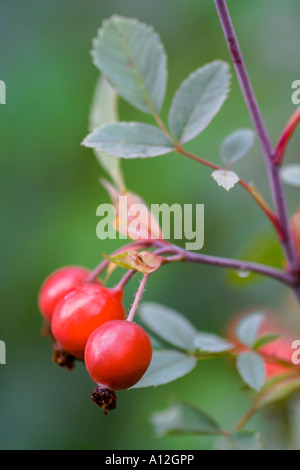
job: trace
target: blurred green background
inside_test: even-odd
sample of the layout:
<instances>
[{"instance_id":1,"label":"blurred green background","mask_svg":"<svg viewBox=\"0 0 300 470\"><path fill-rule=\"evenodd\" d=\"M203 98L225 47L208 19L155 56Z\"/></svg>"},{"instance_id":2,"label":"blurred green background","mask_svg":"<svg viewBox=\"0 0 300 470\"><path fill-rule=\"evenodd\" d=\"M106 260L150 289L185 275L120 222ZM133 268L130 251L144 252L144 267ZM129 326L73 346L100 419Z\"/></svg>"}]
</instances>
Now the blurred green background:
<instances>
[{"instance_id":1,"label":"blurred green background","mask_svg":"<svg viewBox=\"0 0 300 470\"><path fill-rule=\"evenodd\" d=\"M50 272L64 264L81 264L92 268L100 261L102 251L109 253L121 244L117 241L100 242L96 237L96 207L109 199L97 180L104 175L91 150L79 146L87 132L88 112L98 72L90 61L91 42L103 20L113 14L135 17L153 26L159 33L168 53L169 86L163 112L165 120L174 91L189 73L205 63L218 58L230 60L212 0L200 0L105 0L60 0L44 1L0 0L0 79L7 83L7 103L0 108L1 140L1 306L0 337L7 345L7 365L0 366L0 449L209 449L212 439L195 437L155 438L149 420L150 413L165 408L172 397L183 398L209 412L226 427L232 426L249 404L250 397L243 392L233 366L224 361L202 363L188 376L171 384L153 389L120 392L117 411L105 417L89 399L93 384L81 363L70 374L52 364L50 343L40 336L41 321L36 300L40 284ZM271 245L275 239L267 220L243 190L237 187L228 194L212 180L209 170L181 156L172 154L148 160L125 161L123 165L128 187L139 194L149 203L205 203L205 253L227 256L242 256L244 247L261 233L268 235ZM274 144L283 126L295 108L291 102L291 83L299 78L299 37L300 3L293 0L229 0L229 5L261 107ZM144 297L148 300L160 302L185 314L200 329L222 333L230 317L244 310L275 307L283 312L287 290L273 281L233 287L225 271L209 267L178 264L164 268L153 276ZM229 99L215 120L204 133L188 145L188 149L215 162L219 161L219 145L225 136L237 128L251 125L235 76ZM266 176L260 151L257 143L248 157L236 165L236 171L247 180L253 180L270 201ZM119 114L123 120L149 119L122 101ZM289 148L287 161L298 162L300 137L298 132ZM299 191L287 187L290 210L295 210L299 201ZM126 307L130 306L137 284L136 278L127 286L125 299ZM259 425L266 429L271 425L259 418Z\"/></svg>"}]
</instances>

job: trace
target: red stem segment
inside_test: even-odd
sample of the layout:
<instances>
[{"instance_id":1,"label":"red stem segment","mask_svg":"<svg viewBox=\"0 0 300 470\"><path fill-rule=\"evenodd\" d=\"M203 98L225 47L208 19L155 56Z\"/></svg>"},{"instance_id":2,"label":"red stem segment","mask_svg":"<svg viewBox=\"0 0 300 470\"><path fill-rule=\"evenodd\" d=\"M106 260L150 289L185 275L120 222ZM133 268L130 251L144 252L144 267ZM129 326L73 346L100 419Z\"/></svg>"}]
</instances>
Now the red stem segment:
<instances>
[{"instance_id":1,"label":"red stem segment","mask_svg":"<svg viewBox=\"0 0 300 470\"><path fill-rule=\"evenodd\" d=\"M275 154L274 163L277 165L281 165L284 157L287 146L296 128L300 121L300 107L299 107L292 116L291 118L284 129L277 145Z\"/></svg>"},{"instance_id":2,"label":"red stem segment","mask_svg":"<svg viewBox=\"0 0 300 470\"><path fill-rule=\"evenodd\" d=\"M226 0L214 0L227 43L231 54L234 65L245 100L259 139L263 153L270 183L273 199L276 209L285 237L282 241L282 247L285 253L289 266L292 271L297 271L298 265L296 253L292 241L289 227L287 209L282 185L279 174L279 169L274 163L274 157L275 153L271 142L259 107L255 95L245 64L242 54L227 6Z\"/></svg>"}]
</instances>

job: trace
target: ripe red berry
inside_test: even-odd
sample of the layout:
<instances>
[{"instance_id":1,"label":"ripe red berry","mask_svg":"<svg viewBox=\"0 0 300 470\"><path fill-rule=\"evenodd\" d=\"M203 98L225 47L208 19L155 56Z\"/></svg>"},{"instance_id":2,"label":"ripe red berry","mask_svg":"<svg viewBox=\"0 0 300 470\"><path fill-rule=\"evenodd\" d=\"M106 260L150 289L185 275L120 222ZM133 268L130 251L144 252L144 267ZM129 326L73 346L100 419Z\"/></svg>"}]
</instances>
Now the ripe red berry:
<instances>
[{"instance_id":1,"label":"ripe red berry","mask_svg":"<svg viewBox=\"0 0 300 470\"><path fill-rule=\"evenodd\" d=\"M109 289L99 284L85 284L74 289L59 302L54 311L51 324L52 333L57 342L63 349L77 358L83 359L85 346L89 337L95 329L104 323L113 320L125 320L125 310L122 304L123 291L114 289Z\"/></svg>"},{"instance_id":2,"label":"ripe red berry","mask_svg":"<svg viewBox=\"0 0 300 470\"><path fill-rule=\"evenodd\" d=\"M88 269L82 267L72 266L66 266L52 273L44 282L40 290L38 301L39 308L41 313L48 322L50 322L55 308L59 301L69 292L76 287L83 284L86 280L90 272Z\"/></svg>"},{"instance_id":3,"label":"ripe red berry","mask_svg":"<svg viewBox=\"0 0 300 470\"><path fill-rule=\"evenodd\" d=\"M135 323L127 321L109 321L95 330L89 338L86 345L85 354L85 363L88 371L93 381L97 383L103 389L117 390L126 389L137 383L146 371L150 364L152 356L152 347L150 339L144 329Z\"/></svg>"}]
</instances>

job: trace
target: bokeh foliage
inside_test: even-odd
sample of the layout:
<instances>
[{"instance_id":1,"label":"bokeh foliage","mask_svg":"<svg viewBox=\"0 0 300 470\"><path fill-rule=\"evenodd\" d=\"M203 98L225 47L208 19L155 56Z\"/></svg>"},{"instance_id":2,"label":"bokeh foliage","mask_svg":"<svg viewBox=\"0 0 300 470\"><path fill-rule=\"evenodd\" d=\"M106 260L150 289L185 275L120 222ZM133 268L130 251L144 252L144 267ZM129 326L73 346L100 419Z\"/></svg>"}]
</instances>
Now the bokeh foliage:
<instances>
[{"instance_id":1,"label":"bokeh foliage","mask_svg":"<svg viewBox=\"0 0 300 470\"><path fill-rule=\"evenodd\" d=\"M249 398L240 391L241 383L224 361L199 364L191 374L179 381L153 390L135 390L119 393L118 411L103 417L88 398L93 385L83 367L79 366L70 374L56 368L50 361L50 345L40 335L41 322L35 302L39 286L49 272L65 264L82 264L92 268L101 258L101 251L109 253L119 245L118 241L100 242L96 237L96 206L109 199L97 180L103 174L91 150L81 147L80 143L87 132L89 108L98 73L90 58L91 41L104 18L116 13L151 23L159 33L168 53L169 79L165 110L169 107L174 92L185 77L198 67L215 59L230 60L212 1L153 0L89 0L57 1L45 2L12 0L1 4L0 27L1 79L7 84L7 104L0 109L1 141L1 307L0 338L7 344L7 366L0 366L0 449L179 449L210 448L211 439L198 437L155 437L148 418L153 412L168 405L168 397L174 395L206 410L229 427L243 412ZM162 158L128 161L123 164L129 187L149 203L205 203L205 252L227 256L236 256L242 252L244 245L262 232L273 234L269 224L241 188L235 188L228 194L216 186L208 170L173 153ZM273 142L294 109L291 101L291 83L298 77L300 3L290 0L252 0L251 7L244 1L229 3L246 60ZM162 303L184 313L199 329L221 333L231 316L245 309L279 307L286 295L286 289L270 281L252 284L247 288L232 286L224 271L209 267L178 265L164 268L153 275L144 299ZM229 99L213 123L200 137L189 144L189 150L219 163L219 146L224 138L238 127L252 127L237 82L234 77ZM257 142L249 156L236 165L239 175L255 181L264 195L268 196L266 176ZM150 122L150 118L121 101L120 112L122 119ZM289 147L287 162L297 161L300 138L298 133ZM299 200L297 189L286 188L290 209L295 210ZM126 290L125 302L128 308L136 288L133 280Z\"/></svg>"}]
</instances>

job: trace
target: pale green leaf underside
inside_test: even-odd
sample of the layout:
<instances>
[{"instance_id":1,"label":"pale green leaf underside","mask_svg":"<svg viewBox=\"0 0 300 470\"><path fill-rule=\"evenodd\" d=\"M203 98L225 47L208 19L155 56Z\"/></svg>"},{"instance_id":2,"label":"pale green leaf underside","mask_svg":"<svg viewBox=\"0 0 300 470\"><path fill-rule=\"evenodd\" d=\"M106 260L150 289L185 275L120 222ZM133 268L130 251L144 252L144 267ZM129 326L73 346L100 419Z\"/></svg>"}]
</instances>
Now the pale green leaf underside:
<instances>
[{"instance_id":1,"label":"pale green leaf underside","mask_svg":"<svg viewBox=\"0 0 300 470\"><path fill-rule=\"evenodd\" d=\"M264 313L256 312L248 315L239 322L236 329L236 335L240 342L250 347L252 347L256 341L257 337L258 337L259 331L265 318Z\"/></svg>"},{"instance_id":2,"label":"pale green leaf underside","mask_svg":"<svg viewBox=\"0 0 300 470\"><path fill-rule=\"evenodd\" d=\"M258 392L264 386L266 376L264 363L261 357L256 353L251 351L240 354L237 359L237 368L240 375L246 384Z\"/></svg>"},{"instance_id":3,"label":"pale green leaf underside","mask_svg":"<svg viewBox=\"0 0 300 470\"><path fill-rule=\"evenodd\" d=\"M158 113L161 109L166 89L167 73L167 65L166 54L158 36L152 28L134 19L129 19L114 15L103 23L103 27L98 31L98 37L94 40L92 53L93 61L116 89L121 96L134 106L150 115L153 107Z\"/></svg>"},{"instance_id":4,"label":"pale green leaf underside","mask_svg":"<svg viewBox=\"0 0 300 470\"><path fill-rule=\"evenodd\" d=\"M232 164L245 156L251 148L254 142L254 132L249 129L239 129L228 136L223 142L221 149L221 158L225 164Z\"/></svg>"},{"instance_id":5,"label":"pale green leaf underside","mask_svg":"<svg viewBox=\"0 0 300 470\"><path fill-rule=\"evenodd\" d=\"M99 151L104 152L108 155L119 158L140 158L153 157L171 152L173 148L172 144L165 134L158 128L148 124L131 122L121 122L117 123L103 125L92 133L88 135L82 143L84 146L93 148Z\"/></svg>"},{"instance_id":6,"label":"pale green leaf underside","mask_svg":"<svg viewBox=\"0 0 300 470\"><path fill-rule=\"evenodd\" d=\"M234 348L234 345L228 341L222 338L217 335L204 332L198 332L197 336L194 339L194 347L201 352L218 353L224 352Z\"/></svg>"},{"instance_id":7,"label":"pale green leaf underside","mask_svg":"<svg viewBox=\"0 0 300 470\"><path fill-rule=\"evenodd\" d=\"M104 77L100 76L95 89L93 100L90 112L90 121L89 128L91 132L102 125L108 123L118 122L117 103L117 98L118 96L114 88L113 89ZM123 190L124 186L124 181L120 165L120 160L116 158L113 158L102 152L96 150L94 151L98 161L103 168L110 176L117 187Z\"/></svg>"},{"instance_id":8,"label":"pale green leaf underside","mask_svg":"<svg viewBox=\"0 0 300 470\"><path fill-rule=\"evenodd\" d=\"M284 183L291 185L291 186L300 187L300 164L292 164L284 166L281 170L281 178Z\"/></svg>"},{"instance_id":9,"label":"pale green leaf underside","mask_svg":"<svg viewBox=\"0 0 300 470\"><path fill-rule=\"evenodd\" d=\"M220 433L220 429L218 425L214 420L197 408L182 402L177 402L176 404L161 412L154 413L151 418L151 421L154 426L156 433L160 436L170 434L192 434L205 435L218 434Z\"/></svg>"},{"instance_id":10,"label":"pale green leaf underside","mask_svg":"<svg viewBox=\"0 0 300 470\"><path fill-rule=\"evenodd\" d=\"M117 98L118 96L116 91L108 82L102 74L98 80L95 90L89 118L89 128L91 131L99 127L104 124L118 121L117 104Z\"/></svg>"},{"instance_id":11,"label":"pale green leaf underside","mask_svg":"<svg viewBox=\"0 0 300 470\"><path fill-rule=\"evenodd\" d=\"M164 306L154 303L145 303L141 306L140 313L141 318L144 324L150 328L153 332L171 344L185 350L193 350L194 348L193 344L194 340L197 335L197 331L189 321L184 317L178 313Z\"/></svg>"},{"instance_id":12,"label":"pale green leaf underside","mask_svg":"<svg viewBox=\"0 0 300 470\"><path fill-rule=\"evenodd\" d=\"M218 450L258 450L262 450L262 446L259 433L255 432L247 431L242 431L238 432L234 432L231 436L218 438L213 449Z\"/></svg>"},{"instance_id":13,"label":"pale green leaf underside","mask_svg":"<svg viewBox=\"0 0 300 470\"><path fill-rule=\"evenodd\" d=\"M169 118L169 126L174 137L179 141L183 143L192 139L205 129L220 109L228 95L230 79L229 67L227 63L220 61L215 61L197 70L188 77L181 85L175 95L170 109Z\"/></svg>"},{"instance_id":14,"label":"pale green leaf underside","mask_svg":"<svg viewBox=\"0 0 300 470\"><path fill-rule=\"evenodd\" d=\"M153 354L151 363L145 374L137 384L131 388L139 388L166 384L183 376L190 372L196 365L196 359L180 352L169 350L165 350L161 351L154 351Z\"/></svg>"}]
</instances>

